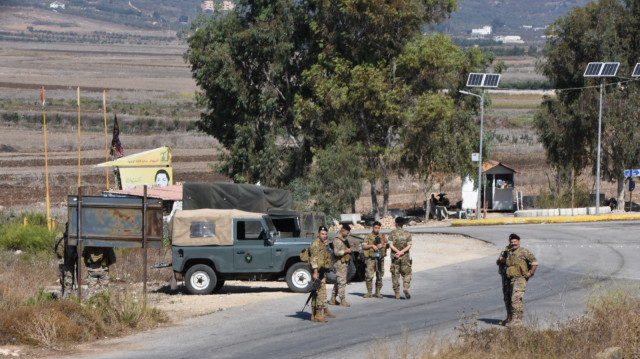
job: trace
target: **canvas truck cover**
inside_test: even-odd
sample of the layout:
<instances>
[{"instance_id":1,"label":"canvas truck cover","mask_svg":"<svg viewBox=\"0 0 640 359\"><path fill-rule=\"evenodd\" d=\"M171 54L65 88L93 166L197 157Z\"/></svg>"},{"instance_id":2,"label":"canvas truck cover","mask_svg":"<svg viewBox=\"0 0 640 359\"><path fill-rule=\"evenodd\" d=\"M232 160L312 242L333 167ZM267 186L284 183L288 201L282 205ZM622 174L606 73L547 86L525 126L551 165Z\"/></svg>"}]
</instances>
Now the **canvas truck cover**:
<instances>
[{"instance_id":1,"label":"canvas truck cover","mask_svg":"<svg viewBox=\"0 0 640 359\"><path fill-rule=\"evenodd\" d=\"M292 210L293 206L293 199L290 191L249 184L240 184L220 182L215 182L211 183L183 183L183 209L188 210L207 208L224 209L239 209L244 211L260 213L267 213L273 210Z\"/></svg>"},{"instance_id":2,"label":"canvas truck cover","mask_svg":"<svg viewBox=\"0 0 640 359\"><path fill-rule=\"evenodd\" d=\"M184 246L229 245L233 245L232 224L233 218L260 218L265 215L261 213L246 212L240 210L202 209L195 210L185 210L177 211L174 215L171 222L171 231L172 245L177 246Z\"/></svg>"}]
</instances>

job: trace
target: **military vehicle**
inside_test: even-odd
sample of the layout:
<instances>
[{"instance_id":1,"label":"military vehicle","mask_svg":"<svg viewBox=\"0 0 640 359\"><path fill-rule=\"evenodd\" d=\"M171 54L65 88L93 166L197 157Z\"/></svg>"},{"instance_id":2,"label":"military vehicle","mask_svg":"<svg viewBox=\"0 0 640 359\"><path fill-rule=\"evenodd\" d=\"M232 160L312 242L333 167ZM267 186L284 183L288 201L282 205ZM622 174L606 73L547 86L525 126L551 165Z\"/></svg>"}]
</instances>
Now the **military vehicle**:
<instances>
[{"instance_id":1,"label":"military vehicle","mask_svg":"<svg viewBox=\"0 0 640 359\"><path fill-rule=\"evenodd\" d=\"M312 240L307 238L281 238L270 217L265 214L238 210L199 209L178 211L174 214L170 226L172 245L172 267L174 275L172 283L184 279L186 290L192 294L207 294L220 290L227 280L276 280L285 279L289 288L296 293L308 292L312 283L309 265L301 261L299 256L301 251L309 246Z\"/></svg>"}]
</instances>

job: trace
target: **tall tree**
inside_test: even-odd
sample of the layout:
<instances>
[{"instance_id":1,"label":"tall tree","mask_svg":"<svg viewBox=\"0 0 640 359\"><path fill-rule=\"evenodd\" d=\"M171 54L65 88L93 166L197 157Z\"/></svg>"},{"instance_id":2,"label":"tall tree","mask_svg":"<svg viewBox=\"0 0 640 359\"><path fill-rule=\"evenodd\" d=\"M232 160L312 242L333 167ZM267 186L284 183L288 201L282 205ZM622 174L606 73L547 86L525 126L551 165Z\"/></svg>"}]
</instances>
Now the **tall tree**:
<instances>
[{"instance_id":1,"label":"tall tree","mask_svg":"<svg viewBox=\"0 0 640 359\"><path fill-rule=\"evenodd\" d=\"M475 166L471 160L471 153L476 151L479 140L479 127L470 117L471 110L479 108L478 101L462 96L457 91L464 86L464 75L475 70L484 68L492 58L483 55L478 49L462 50L456 47L448 37L438 34L434 34L408 44L405 50L398 60L398 74L406 79L408 93L412 94L403 108L406 120L401 132L402 152L402 166L421 180L426 201L435 184L446 182L453 175L464 177L474 174Z\"/></svg>"},{"instance_id":2,"label":"tall tree","mask_svg":"<svg viewBox=\"0 0 640 359\"><path fill-rule=\"evenodd\" d=\"M193 76L200 89L197 97L198 103L205 108L198 123L199 129L217 138L225 149L219 170L237 182L260 182L266 185L283 186L306 171L312 156L310 148L294 124L293 102L296 94L305 93L305 88L301 81L303 70L308 67L315 46L310 42L309 27L305 22L306 10L287 0L256 1L252 0L242 0L237 3L235 10L224 15L219 13L210 18L200 17L191 24L192 33L188 39L189 47L184 57L191 65ZM282 151L283 146L290 150Z\"/></svg>"},{"instance_id":3,"label":"tall tree","mask_svg":"<svg viewBox=\"0 0 640 359\"><path fill-rule=\"evenodd\" d=\"M377 182L382 181L383 199L382 215L386 214L389 197L389 177L393 170L398 168L398 136L403 120L401 109L407 95L403 81L396 76L396 60L408 42L418 39L425 23L433 24L446 19L456 6L455 0L399 0L383 1L317 0L311 2L311 25L317 42L322 49L316 66L304 74L307 82L314 90L312 96L300 99L299 106L306 116L302 120L303 128L312 129L308 124L315 123L323 127L343 121L350 121L357 129L351 142L363 145L368 169L364 173L371 186L372 208L376 218L380 215L377 194Z\"/></svg>"},{"instance_id":4,"label":"tall tree","mask_svg":"<svg viewBox=\"0 0 640 359\"><path fill-rule=\"evenodd\" d=\"M572 168L577 172L591 165L595 174L597 146L598 100L599 79L585 79L583 75L587 63L599 61L622 63L617 74L629 74L640 55L640 37L638 1L626 0L600 0L575 9L562 18L553 23L548 31L549 39L545 47L546 61L539 63L539 70L555 84L557 100L546 98L536 117L535 124L547 152L547 161L556 168ZM602 177L606 180L618 180L618 198L623 196L623 170L638 165L640 143L630 141L640 136L639 128L628 124L639 110L637 101L631 100L637 91L635 84L628 86L611 85L608 81L603 94L602 131Z\"/></svg>"}]
</instances>

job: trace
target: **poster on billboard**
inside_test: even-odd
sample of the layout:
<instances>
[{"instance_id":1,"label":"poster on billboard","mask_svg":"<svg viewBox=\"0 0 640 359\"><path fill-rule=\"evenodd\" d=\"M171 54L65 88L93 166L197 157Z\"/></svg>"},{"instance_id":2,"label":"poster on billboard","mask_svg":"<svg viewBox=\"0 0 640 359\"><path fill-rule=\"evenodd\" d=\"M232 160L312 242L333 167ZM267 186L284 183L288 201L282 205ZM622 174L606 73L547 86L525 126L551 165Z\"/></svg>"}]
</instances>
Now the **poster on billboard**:
<instances>
[{"instance_id":1,"label":"poster on billboard","mask_svg":"<svg viewBox=\"0 0 640 359\"><path fill-rule=\"evenodd\" d=\"M119 170L120 180L122 185L122 189L125 189L143 185L164 187L173 184L173 175L171 167L120 167Z\"/></svg>"},{"instance_id":2,"label":"poster on billboard","mask_svg":"<svg viewBox=\"0 0 640 359\"><path fill-rule=\"evenodd\" d=\"M171 165L171 147L161 147L155 149L142 152L119 158L115 160L98 164L94 167L116 166L121 168L124 167L158 166L164 166Z\"/></svg>"}]
</instances>

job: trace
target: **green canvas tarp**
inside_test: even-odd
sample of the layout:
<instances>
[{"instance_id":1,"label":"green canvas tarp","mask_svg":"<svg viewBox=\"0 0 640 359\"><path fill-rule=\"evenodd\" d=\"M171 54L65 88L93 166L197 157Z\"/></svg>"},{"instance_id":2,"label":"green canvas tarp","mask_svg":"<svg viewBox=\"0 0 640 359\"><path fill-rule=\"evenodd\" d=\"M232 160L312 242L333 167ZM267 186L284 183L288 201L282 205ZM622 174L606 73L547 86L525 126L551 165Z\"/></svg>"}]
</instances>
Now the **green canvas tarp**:
<instances>
[{"instance_id":1,"label":"green canvas tarp","mask_svg":"<svg viewBox=\"0 0 640 359\"><path fill-rule=\"evenodd\" d=\"M183 183L183 203L182 208L185 210L211 208L216 209L237 209L249 212L264 213L274 212L272 210L292 210L293 206L293 199L289 191L261 186L248 184L240 184L220 182L215 182L211 183Z\"/></svg>"}]
</instances>

